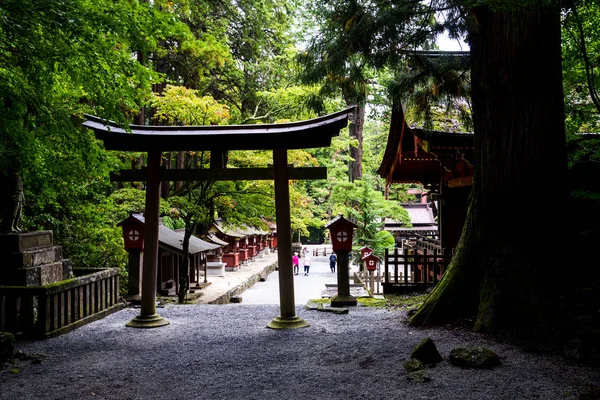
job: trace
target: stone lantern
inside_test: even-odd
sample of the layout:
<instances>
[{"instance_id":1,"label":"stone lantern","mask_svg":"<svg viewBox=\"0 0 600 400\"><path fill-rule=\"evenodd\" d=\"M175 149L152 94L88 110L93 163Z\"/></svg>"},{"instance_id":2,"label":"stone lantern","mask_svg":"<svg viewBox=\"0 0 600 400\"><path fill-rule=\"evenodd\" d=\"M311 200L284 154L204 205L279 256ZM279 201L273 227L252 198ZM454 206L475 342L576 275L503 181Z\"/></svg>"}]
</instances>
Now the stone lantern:
<instances>
[{"instance_id":1,"label":"stone lantern","mask_svg":"<svg viewBox=\"0 0 600 400\"><path fill-rule=\"evenodd\" d=\"M357 306L357 299L350 295L349 272L349 254L352 250L353 230L358 226L341 215L329 222L326 226L330 232L330 238L333 250L338 255L338 266L337 271L338 289L337 294L331 297L331 307Z\"/></svg>"}]
</instances>

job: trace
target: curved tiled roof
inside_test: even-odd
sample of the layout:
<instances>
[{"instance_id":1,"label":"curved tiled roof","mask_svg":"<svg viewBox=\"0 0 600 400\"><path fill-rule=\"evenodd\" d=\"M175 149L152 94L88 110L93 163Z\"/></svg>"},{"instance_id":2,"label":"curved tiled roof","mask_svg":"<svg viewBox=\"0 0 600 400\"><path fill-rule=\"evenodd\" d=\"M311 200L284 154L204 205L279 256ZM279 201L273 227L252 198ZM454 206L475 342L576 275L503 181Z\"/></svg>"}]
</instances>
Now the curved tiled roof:
<instances>
[{"instance_id":1,"label":"curved tiled roof","mask_svg":"<svg viewBox=\"0 0 600 400\"><path fill-rule=\"evenodd\" d=\"M208 232L206 236L206 239L211 242L224 246L228 245L229 243L218 238L214 232Z\"/></svg>"},{"instance_id":2,"label":"curved tiled roof","mask_svg":"<svg viewBox=\"0 0 600 400\"><path fill-rule=\"evenodd\" d=\"M159 223L159 245L177 253L183 253L183 249L184 231L175 231ZM189 240L189 254L193 255L198 253L215 249L221 247L221 245L213 243L207 242L192 235ZM145 217L141 214L133 213L131 216L143 224L145 224Z\"/></svg>"}]
</instances>

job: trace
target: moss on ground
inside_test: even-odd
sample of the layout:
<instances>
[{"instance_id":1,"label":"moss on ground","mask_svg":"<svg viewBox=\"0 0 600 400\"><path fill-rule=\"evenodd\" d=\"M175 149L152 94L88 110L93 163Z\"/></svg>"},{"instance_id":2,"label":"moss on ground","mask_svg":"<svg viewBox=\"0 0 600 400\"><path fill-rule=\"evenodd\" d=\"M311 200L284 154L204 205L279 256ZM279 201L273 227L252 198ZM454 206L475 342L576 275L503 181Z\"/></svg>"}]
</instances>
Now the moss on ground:
<instances>
[{"instance_id":1,"label":"moss on ground","mask_svg":"<svg viewBox=\"0 0 600 400\"><path fill-rule=\"evenodd\" d=\"M424 293L418 293L414 294L392 295L386 295L385 298L363 297L357 298L358 305L377 308L386 308L393 311L406 311L417 308L423 303L428 294ZM319 298L317 299L311 299L310 302L321 304L330 304L330 298Z\"/></svg>"},{"instance_id":2,"label":"moss on ground","mask_svg":"<svg viewBox=\"0 0 600 400\"><path fill-rule=\"evenodd\" d=\"M369 307L382 308L386 307L386 303L385 299L381 298L365 297L360 297L356 300L360 305Z\"/></svg>"},{"instance_id":3,"label":"moss on ground","mask_svg":"<svg viewBox=\"0 0 600 400\"><path fill-rule=\"evenodd\" d=\"M386 308L397 311L407 311L412 309L416 309L422 305L428 295L427 293L411 293L409 294L402 294L386 295L385 298Z\"/></svg>"}]
</instances>

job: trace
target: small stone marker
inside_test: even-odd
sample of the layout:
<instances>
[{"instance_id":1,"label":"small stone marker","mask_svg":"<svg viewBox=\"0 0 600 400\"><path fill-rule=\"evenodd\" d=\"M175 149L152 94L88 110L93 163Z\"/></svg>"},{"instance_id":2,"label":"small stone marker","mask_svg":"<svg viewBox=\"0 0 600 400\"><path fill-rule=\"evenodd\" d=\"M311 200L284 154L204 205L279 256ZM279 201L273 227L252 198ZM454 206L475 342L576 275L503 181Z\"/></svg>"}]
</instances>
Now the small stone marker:
<instances>
[{"instance_id":1,"label":"small stone marker","mask_svg":"<svg viewBox=\"0 0 600 400\"><path fill-rule=\"evenodd\" d=\"M322 303L315 302L313 301L309 301L306 305L306 310L317 310L324 307Z\"/></svg>"},{"instance_id":2,"label":"small stone marker","mask_svg":"<svg viewBox=\"0 0 600 400\"><path fill-rule=\"evenodd\" d=\"M443 361L443 359L433 341L430 337L426 337L415 347L411 353L411 357L420 360L424 364L432 364Z\"/></svg>"},{"instance_id":3,"label":"small stone marker","mask_svg":"<svg viewBox=\"0 0 600 400\"><path fill-rule=\"evenodd\" d=\"M342 307L320 307L322 308L318 308L317 311L330 312L330 313L341 314L348 314L349 312L348 308Z\"/></svg>"},{"instance_id":4,"label":"small stone marker","mask_svg":"<svg viewBox=\"0 0 600 400\"><path fill-rule=\"evenodd\" d=\"M423 370L419 370L408 373L407 378L408 381L416 383L421 383L428 382L432 379L431 378L423 368Z\"/></svg>"},{"instance_id":5,"label":"small stone marker","mask_svg":"<svg viewBox=\"0 0 600 400\"><path fill-rule=\"evenodd\" d=\"M0 332L0 367L2 367L4 363L8 361L13 356L15 339L13 334L8 332Z\"/></svg>"},{"instance_id":6,"label":"small stone marker","mask_svg":"<svg viewBox=\"0 0 600 400\"><path fill-rule=\"evenodd\" d=\"M403 365L406 371L410 373L413 372L421 370L425 370L425 366L424 365L420 360L413 358L412 358Z\"/></svg>"},{"instance_id":7,"label":"small stone marker","mask_svg":"<svg viewBox=\"0 0 600 400\"><path fill-rule=\"evenodd\" d=\"M471 348L456 348L450 351L449 359L452 365L470 368L483 369L489 369L500 365L500 359L498 355L488 348L482 347L473 347Z\"/></svg>"}]
</instances>

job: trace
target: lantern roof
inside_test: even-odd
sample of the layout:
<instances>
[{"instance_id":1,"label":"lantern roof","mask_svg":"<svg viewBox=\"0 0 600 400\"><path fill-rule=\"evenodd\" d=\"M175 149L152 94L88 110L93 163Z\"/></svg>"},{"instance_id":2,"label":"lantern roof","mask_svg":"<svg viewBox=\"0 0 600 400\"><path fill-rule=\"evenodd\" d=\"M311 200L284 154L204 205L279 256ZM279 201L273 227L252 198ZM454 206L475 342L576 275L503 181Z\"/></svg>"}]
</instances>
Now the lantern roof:
<instances>
[{"instance_id":1,"label":"lantern roof","mask_svg":"<svg viewBox=\"0 0 600 400\"><path fill-rule=\"evenodd\" d=\"M380 261L380 258L377 256L371 253L362 260L372 259L375 259L376 261Z\"/></svg>"},{"instance_id":2,"label":"lantern roof","mask_svg":"<svg viewBox=\"0 0 600 400\"><path fill-rule=\"evenodd\" d=\"M134 213L130 213L130 216L124 220L118 223L116 226L120 226L119 227L133 224L136 225L144 225L144 218L142 214Z\"/></svg>"},{"instance_id":3,"label":"lantern roof","mask_svg":"<svg viewBox=\"0 0 600 400\"><path fill-rule=\"evenodd\" d=\"M355 228L359 226L355 224L355 223L343 217L343 214L339 214L339 215L328 223L325 227L328 228L341 224L348 224Z\"/></svg>"}]
</instances>

